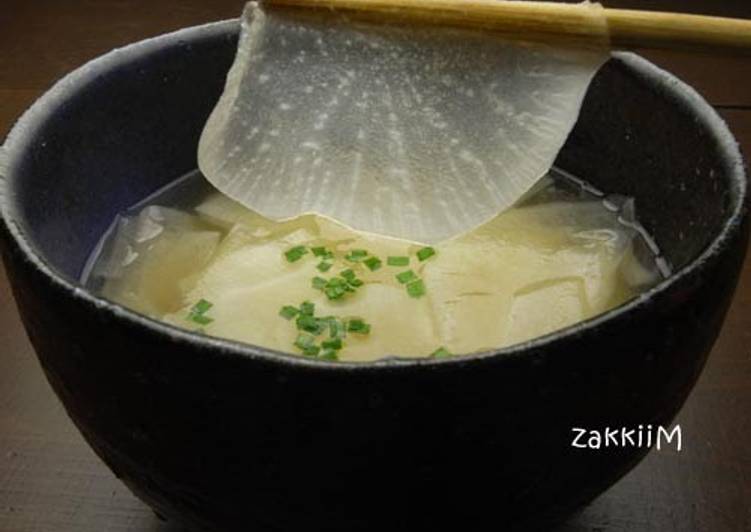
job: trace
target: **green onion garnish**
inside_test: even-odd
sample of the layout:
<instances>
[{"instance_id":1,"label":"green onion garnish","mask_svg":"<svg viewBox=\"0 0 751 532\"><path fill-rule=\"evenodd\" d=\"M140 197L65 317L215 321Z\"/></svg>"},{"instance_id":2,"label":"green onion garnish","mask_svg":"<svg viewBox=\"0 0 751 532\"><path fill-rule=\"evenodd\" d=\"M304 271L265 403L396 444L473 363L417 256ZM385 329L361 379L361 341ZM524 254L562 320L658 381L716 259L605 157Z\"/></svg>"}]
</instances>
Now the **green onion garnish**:
<instances>
[{"instance_id":1,"label":"green onion garnish","mask_svg":"<svg viewBox=\"0 0 751 532\"><path fill-rule=\"evenodd\" d=\"M436 253L435 249L431 247L424 247L417 252L417 256L420 262L421 261L422 262L435 255Z\"/></svg>"},{"instance_id":2,"label":"green onion garnish","mask_svg":"<svg viewBox=\"0 0 751 532\"><path fill-rule=\"evenodd\" d=\"M319 271L323 272L327 272L333 265L331 262L321 261L316 267Z\"/></svg>"},{"instance_id":3,"label":"green onion garnish","mask_svg":"<svg viewBox=\"0 0 751 532\"><path fill-rule=\"evenodd\" d=\"M407 270L398 274L395 276L399 283L404 284L409 283L418 279L417 275L411 270Z\"/></svg>"},{"instance_id":4,"label":"green onion garnish","mask_svg":"<svg viewBox=\"0 0 751 532\"><path fill-rule=\"evenodd\" d=\"M190 315L189 318L190 320L200 325L207 325L213 322L213 318L200 314Z\"/></svg>"},{"instance_id":5,"label":"green onion garnish","mask_svg":"<svg viewBox=\"0 0 751 532\"><path fill-rule=\"evenodd\" d=\"M341 350L343 344L340 338L336 337L329 340L324 340L321 345L325 349Z\"/></svg>"},{"instance_id":6,"label":"green onion garnish","mask_svg":"<svg viewBox=\"0 0 751 532\"><path fill-rule=\"evenodd\" d=\"M288 319L297 316L295 321L299 332L294 342L294 346L301 350L303 355L329 360L338 360L340 351L344 348L344 338L348 332L366 335L370 333L371 325L365 322L362 318L354 317L344 320L332 315L317 317L313 314L315 310L313 303L306 301L300 305L299 309L288 305L282 307L279 314ZM328 329L330 337L323 339L319 345L315 338ZM347 281L340 277L335 277L335 284L342 285L347 285Z\"/></svg>"},{"instance_id":7,"label":"green onion garnish","mask_svg":"<svg viewBox=\"0 0 751 532\"><path fill-rule=\"evenodd\" d=\"M423 296L426 292L426 288L423 281L420 279L416 280L407 284L407 291L410 296L416 298Z\"/></svg>"},{"instance_id":8,"label":"green onion garnish","mask_svg":"<svg viewBox=\"0 0 751 532\"><path fill-rule=\"evenodd\" d=\"M453 354L444 347L442 346L432 353L430 355L431 358L444 358L452 356L452 355Z\"/></svg>"},{"instance_id":9,"label":"green onion garnish","mask_svg":"<svg viewBox=\"0 0 751 532\"><path fill-rule=\"evenodd\" d=\"M200 325L207 325L214 321L213 319L205 315L206 312L213 307L212 303L204 299L200 299L197 303L193 305L189 311L187 318L188 319Z\"/></svg>"},{"instance_id":10,"label":"green onion garnish","mask_svg":"<svg viewBox=\"0 0 751 532\"><path fill-rule=\"evenodd\" d=\"M324 349L320 354L319 358L321 359L328 360L338 360L338 356L336 351L332 349Z\"/></svg>"},{"instance_id":11,"label":"green onion garnish","mask_svg":"<svg viewBox=\"0 0 751 532\"><path fill-rule=\"evenodd\" d=\"M372 256L363 261L363 262L367 268L371 271L375 271L381 268L383 262L379 258Z\"/></svg>"},{"instance_id":12,"label":"green onion garnish","mask_svg":"<svg viewBox=\"0 0 751 532\"><path fill-rule=\"evenodd\" d=\"M319 335L323 331L325 324L318 319L310 315L303 314L298 317L296 321L297 328L300 330L311 333L315 335Z\"/></svg>"},{"instance_id":13,"label":"green onion garnish","mask_svg":"<svg viewBox=\"0 0 751 532\"><path fill-rule=\"evenodd\" d=\"M303 256L309 252L305 246L299 245L301 246L296 246L288 250L284 253L286 258L289 262L295 262L299 260Z\"/></svg>"},{"instance_id":14,"label":"green onion garnish","mask_svg":"<svg viewBox=\"0 0 751 532\"><path fill-rule=\"evenodd\" d=\"M342 298L346 292L346 289L342 287L330 287L325 290L326 297L330 300L336 300Z\"/></svg>"},{"instance_id":15,"label":"green onion garnish","mask_svg":"<svg viewBox=\"0 0 751 532\"><path fill-rule=\"evenodd\" d=\"M346 280L339 277L333 277L327 281L325 285L322 289L326 295L328 299L333 300L338 299L344 296L346 292L351 290L348 285Z\"/></svg>"},{"instance_id":16,"label":"green onion garnish","mask_svg":"<svg viewBox=\"0 0 751 532\"><path fill-rule=\"evenodd\" d=\"M345 294L347 290L343 287L333 286L334 287L329 287L324 290L324 292L329 300L336 300L342 298Z\"/></svg>"},{"instance_id":17,"label":"green onion garnish","mask_svg":"<svg viewBox=\"0 0 751 532\"><path fill-rule=\"evenodd\" d=\"M340 339L346 336L346 329L345 325L342 321L334 319L334 320L329 321L329 334L331 338L336 339Z\"/></svg>"},{"instance_id":18,"label":"green onion garnish","mask_svg":"<svg viewBox=\"0 0 751 532\"><path fill-rule=\"evenodd\" d=\"M190 310L191 313L201 315L206 313L209 309L213 307L213 303L210 302L204 299L200 299Z\"/></svg>"},{"instance_id":19,"label":"green onion garnish","mask_svg":"<svg viewBox=\"0 0 751 532\"><path fill-rule=\"evenodd\" d=\"M300 333L297 337L294 343L295 346L301 349L305 349L313 345L314 345L315 339L314 337L308 334L304 334Z\"/></svg>"},{"instance_id":20,"label":"green onion garnish","mask_svg":"<svg viewBox=\"0 0 751 532\"><path fill-rule=\"evenodd\" d=\"M349 287L359 287L364 284L362 280L357 279L356 275L354 271L350 269L346 269L339 273L346 280ZM349 289L348 291L354 291Z\"/></svg>"},{"instance_id":21,"label":"green onion garnish","mask_svg":"<svg viewBox=\"0 0 751 532\"><path fill-rule=\"evenodd\" d=\"M363 285L363 281L357 279L355 273L351 269L347 269L340 272L341 277L335 276L328 280L328 281L320 277L315 277L312 282L312 286L317 289L322 290L331 301L342 297L348 292L354 292L355 288Z\"/></svg>"},{"instance_id":22,"label":"green onion garnish","mask_svg":"<svg viewBox=\"0 0 751 532\"><path fill-rule=\"evenodd\" d=\"M347 322L347 331L360 334L369 334L371 326L363 320L359 318L353 318Z\"/></svg>"},{"instance_id":23,"label":"green onion garnish","mask_svg":"<svg viewBox=\"0 0 751 532\"><path fill-rule=\"evenodd\" d=\"M279 315L288 320L289 320L297 316L300 311L296 308L292 306L286 305L279 310Z\"/></svg>"},{"instance_id":24,"label":"green onion garnish","mask_svg":"<svg viewBox=\"0 0 751 532\"><path fill-rule=\"evenodd\" d=\"M322 260L326 260L333 259L334 253L326 248L326 247L321 246L310 248L314 256L322 258Z\"/></svg>"},{"instance_id":25,"label":"green onion garnish","mask_svg":"<svg viewBox=\"0 0 751 532\"><path fill-rule=\"evenodd\" d=\"M313 315L315 310L315 306L312 302L306 301L302 303L301 302L300 308L300 314L312 316Z\"/></svg>"},{"instance_id":26,"label":"green onion garnish","mask_svg":"<svg viewBox=\"0 0 751 532\"><path fill-rule=\"evenodd\" d=\"M311 345L303 349L303 354L307 356L317 356L319 353L321 349L319 346L313 345Z\"/></svg>"},{"instance_id":27,"label":"green onion garnish","mask_svg":"<svg viewBox=\"0 0 751 532\"><path fill-rule=\"evenodd\" d=\"M301 314L296 320L297 329L313 333L317 332L318 325L318 321L312 316Z\"/></svg>"},{"instance_id":28,"label":"green onion garnish","mask_svg":"<svg viewBox=\"0 0 751 532\"><path fill-rule=\"evenodd\" d=\"M388 256L387 259L387 264L390 266L405 266L409 265L410 259L408 256Z\"/></svg>"},{"instance_id":29,"label":"green onion garnish","mask_svg":"<svg viewBox=\"0 0 751 532\"><path fill-rule=\"evenodd\" d=\"M360 262L366 258L368 254L368 251L363 249L352 249L346 256L345 254L345 259L351 262Z\"/></svg>"}]
</instances>

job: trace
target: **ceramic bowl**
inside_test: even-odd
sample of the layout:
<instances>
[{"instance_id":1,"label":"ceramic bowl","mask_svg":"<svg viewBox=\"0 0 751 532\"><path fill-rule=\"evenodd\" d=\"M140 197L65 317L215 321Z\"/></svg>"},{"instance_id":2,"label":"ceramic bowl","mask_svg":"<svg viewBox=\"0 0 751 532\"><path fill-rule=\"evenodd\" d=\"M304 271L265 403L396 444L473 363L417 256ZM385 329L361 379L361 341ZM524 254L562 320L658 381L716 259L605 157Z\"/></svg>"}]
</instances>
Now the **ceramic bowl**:
<instances>
[{"instance_id":1,"label":"ceramic bowl","mask_svg":"<svg viewBox=\"0 0 751 532\"><path fill-rule=\"evenodd\" d=\"M363 364L318 361L198 335L154 321L89 293L78 281L85 261L115 214L196 166L196 147L201 129L220 93L237 44L238 22L229 21L187 29L118 49L74 71L41 97L16 124L3 148L0 185L2 254L20 313L46 375L70 416L95 451L129 488L164 517L200 530L347 530L421 529L443 526L498 529L510 523L560 519L610 486L644 456L648 448L626 445L595 450L573 447L574 428L669 426L696 381L721 326L736 284L748 241L747 181L739 148L722 120L693 89L635 55L617 53L595 78L578 123L557 164L603 190L635 197L639 218L654 237L675 271L666 281L606 314L535 340L501 350L441 360L392 360Z\"/></svg>"}]
</instances>

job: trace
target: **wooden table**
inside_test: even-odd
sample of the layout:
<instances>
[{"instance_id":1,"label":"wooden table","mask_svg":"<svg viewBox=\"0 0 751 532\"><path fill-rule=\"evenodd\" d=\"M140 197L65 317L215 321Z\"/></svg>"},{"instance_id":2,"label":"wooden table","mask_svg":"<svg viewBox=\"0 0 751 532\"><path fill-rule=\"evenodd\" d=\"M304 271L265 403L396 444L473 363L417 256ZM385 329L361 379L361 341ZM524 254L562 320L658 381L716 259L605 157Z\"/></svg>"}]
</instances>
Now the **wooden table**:
<instances>
[{"instance_id":1,"label":"wooden table","mask_svg":"<svg viewBox=\"0 0 751 532\"><path fill-rule=\"evenodd\" d=\"M655 452L616 485L562 527L560 531L596 530L601 531L710 531L751 530L751 310L751 261L747 261L738 291L723 330L700 381L676 421L683 428L684 450ZM0 517L0 532L103 532L107 531L176 532L175 527L159 521L148 508L119 483L82 440L47 384L17 316L4 272L0 266ZM5 0L0 8L0 137L4 137L16 117L57 78L87 60L117 46L185 26L236 16L243 6L240 0L163 0L141 1L107 0ZM725 117L747 153L751 153L751 59L648 52L647 56L680 76L698 89ZM608 6L682 10L751 18L750 0L715 1L711 0L613 1Z\"/></svg>"}]
</instances>

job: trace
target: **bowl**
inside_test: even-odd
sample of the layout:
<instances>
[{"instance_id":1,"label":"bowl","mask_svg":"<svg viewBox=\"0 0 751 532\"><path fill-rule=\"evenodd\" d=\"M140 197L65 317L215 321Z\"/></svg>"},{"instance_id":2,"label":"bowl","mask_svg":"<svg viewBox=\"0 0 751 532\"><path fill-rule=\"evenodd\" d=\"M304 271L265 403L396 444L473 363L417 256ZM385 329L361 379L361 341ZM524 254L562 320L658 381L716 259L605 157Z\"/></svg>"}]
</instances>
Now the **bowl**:
<instances>
[{"instance_id":1,"label":"bowl","mask_svg":"<svg viewBox=\"0 0 751 532\"><path fill-rule=\"evenodd\" d=\"M561 519L613 484L649 452L645 444L582 449L574 444L577 429L668 427L694 385L725 317L749 240L747 181L739 149L723 121L691 88L636 55L616 52L597 76L589 92L580 119L556 164L604 190L635 197L639 218L654 237L675 271L667 280L606 314L535 340L504 349L441 360L385 360L372 363L324 362L194 334L147 318L90 293L77 281L89 254L115 214L196 166L196 146L202 126L218 97L235 51L239 23L228 21L187 29L118 49L87 64L61 80L21 117L3 147L0 185L2 254L21 316L49 382L89 444L124 483L162 516L196 529L357 530L443 526L503 527L513 523L539 523Z\"/></svg>"}]
</instances>

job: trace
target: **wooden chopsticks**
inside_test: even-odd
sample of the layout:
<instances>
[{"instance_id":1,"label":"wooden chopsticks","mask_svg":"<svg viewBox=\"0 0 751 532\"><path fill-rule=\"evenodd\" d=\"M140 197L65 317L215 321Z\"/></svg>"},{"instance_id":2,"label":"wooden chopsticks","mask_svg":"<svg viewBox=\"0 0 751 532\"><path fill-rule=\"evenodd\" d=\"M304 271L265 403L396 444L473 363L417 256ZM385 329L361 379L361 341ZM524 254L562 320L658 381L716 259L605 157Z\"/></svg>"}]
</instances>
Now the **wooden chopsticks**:
<instances>
[{"instance_id":1,"label":"wooden chopsticks","mask_svg":"<svg viewBox=\"0 0 751 532\"><path fill-rule=\"evenodd\" d=\"M582 44L601 42L609 36L611 48L657 48L745 54L751 53L751 20L676 13L602 8L592 4L568 4L562 3L486 0L261 0L265 6L305 9L332 10L357 19L391 19L423 21L460 27L481 28L506 34L553 41L567 41Z\"/></svg>"}]
</instances>

